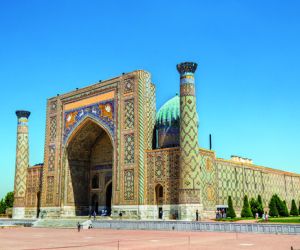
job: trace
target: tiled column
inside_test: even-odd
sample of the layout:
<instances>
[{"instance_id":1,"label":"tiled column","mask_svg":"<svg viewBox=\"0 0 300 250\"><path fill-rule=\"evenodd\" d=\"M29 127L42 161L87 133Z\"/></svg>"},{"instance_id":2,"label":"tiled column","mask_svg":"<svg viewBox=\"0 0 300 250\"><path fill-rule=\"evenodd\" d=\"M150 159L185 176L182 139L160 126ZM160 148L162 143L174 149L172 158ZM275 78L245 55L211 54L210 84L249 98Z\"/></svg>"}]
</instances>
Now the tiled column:
<instances>
[{"instance_id":1,"label":"tiled column","mask_svg":"<svg viewBox=\"0 0 300 250\"><path fill-rule=\"evenodd\" d=\"M179 204L181 207L181 219L192 219L197 209L200 210L200 174L199 157L198 134L198 126L196 106L194 75L197 67L197 63L188 62L177 64L177 69L180 74L180 176L179 199Z\"/></svg>"},{"instance_id":2,"label":"tiled column","mask_svg":"<svg viewBox=\"0 0 300 250\"><path fill-rule=\"evenodd\" d=\"M16 111L17 119L18 117L17 135L16 158L15 174L14 191L14 197L13 218L17 219L25 217L25 203L26 185L27 169L29 165L29 154L28 131L28 118L30 115L30 111Z\"/></svg>"}]
</instances>

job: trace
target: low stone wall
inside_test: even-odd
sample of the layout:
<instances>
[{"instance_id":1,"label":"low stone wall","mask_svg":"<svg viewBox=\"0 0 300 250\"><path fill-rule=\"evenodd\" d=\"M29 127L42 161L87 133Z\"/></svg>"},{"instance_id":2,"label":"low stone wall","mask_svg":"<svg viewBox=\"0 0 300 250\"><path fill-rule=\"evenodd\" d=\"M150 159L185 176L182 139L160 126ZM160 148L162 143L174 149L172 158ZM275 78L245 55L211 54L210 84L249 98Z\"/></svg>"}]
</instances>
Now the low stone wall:
<instances>
[{"instance_id":1,"label":"low stone wall","mask_svg":"<svg viewBox=\"0 0 300 250\"><path fill-rule=\"evenodd\" d=\"M31 227L36 220L24 219L0 219L0 226L5 225L5 226L12 225L18 225Z\"/></svg>"},{"instance_id":2,"label":"low stone wall","mask_svg":"<svg viewBox=\"0 0 300 250\"><path fill-rule=\"evenodd\" d=\"M250 233L275 234L300 234L300 224L282 224L246 223L238 223L216 222L197 222L175 221L131 221L127 220L111 221L99 221L95 220L97 221L93 221L93 227L96 228L117 229L136 230L149 230L190 231L200 231L223 232Z\"/></svg>"}]
</instances>

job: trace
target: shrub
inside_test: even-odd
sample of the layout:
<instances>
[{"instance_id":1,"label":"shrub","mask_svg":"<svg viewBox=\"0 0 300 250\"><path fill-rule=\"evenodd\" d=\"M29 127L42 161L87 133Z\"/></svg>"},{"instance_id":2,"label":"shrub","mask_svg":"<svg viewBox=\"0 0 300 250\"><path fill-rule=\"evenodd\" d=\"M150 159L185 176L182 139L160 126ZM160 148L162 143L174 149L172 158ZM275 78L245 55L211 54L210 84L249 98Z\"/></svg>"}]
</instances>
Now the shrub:
<instances>
[{"instance_id":1,"label":"shrub","mask_svg":"<svg viewBox=\"0 0 300 250\"><path fill-rule=\"evenodd\" d=\"M259 205L258 201L253 198L251 198L250 201L250 206L253 217L255 217L256 213L258 213L258 209Z\"/></svg>"},{"instance_id":2,"label":"shrub","mask_svg":"<svg viewBox=\"0 0 300 250\"><path fill-rule=\"evenodd\" d=\"M0 204L0 214L5 214L6 207L5 203L3 199L1 199Z\"/></svg>"},{"instance_id":3,"label":"shrub","mask_svg":"<svg viewBox=\"0 0 300 250\"><path fill-rule=\"evenodd\" d=\"M5 197L5 203L7 207L8 208L9 208L13 207L14 197L14 193L12 192L8 192Z\"/></svg>"},{"instance_id":4,"label":"shrub","mask_svg":"<svg viewBox=\"0 0 300 250\"><path fill-rule=\"evenodd\" d=\"M286 203L285 199L283 202L284 208L284 212L282 216L288 217L289 215L289 213Z\"/></svg>"},{"instance_id":5,"label":"shrub","mask_svg":"<svg viewBox=\"0 0 300 250\"><path fill-rule=\"evenodd\" d=\"M294 199L293 198L291 206L290 215L297 216L299 215L299 213Z\"/></svg>"},{"instance_id":6,"label":"shrub","mask_svg":"<svg viewBox=\"0 0 300 250\"><path fill-rule=\"evenodd\" d=\"M237 217L236 216L233 206L231 196L229 196L228 199L228 204L227 217L233 218Z\"/></svg>"},{"instance_id":7,"label":"shrub","mask_svg":"<svg viewBox=\"0 0 300 250\"><path fill-rule=\"evenodd\" d=\"M253 216L251 210L248 200L248 199L247 195L244 196L244 200L243 207L241 213L241 217L251 217Z\"/></svg>"},{"instance_id":8,"label":"shrub","mask_svg":"<svg viewBox=\"0 0 300 250\"><path fill-rule=\"evenodd\" d=\"M281 216L287 216L286 213L286 211L285 206L283 202L277 194L276 194L274 195L273 195L275 199L276 206L278 211L278 214Z\"/></svg>"},{"instance_id":9,"label":"shrub","mask_svg":"<svg viewBox=\"0 0 300 250\"><path fill-rule=\"evenodd\" d=\"M277 216L279 215L278 210L276 204L276 198L274 194L271 198L271 199L269 203L269 215L272 216Z\"/></svg>"},{"instance_id":10,"label":"shrub","mask_svg":"<svg viewBox=\"0 0 300 250\"><path fill-rule=\"evenodd\" d=\"M5 197L4 199L1 199L0 204L0 214L5 214L7 208L9 208L13 207L14 195L14 193L12 192L8 192Z\"/></svg>"},{"instance_id":11,"label":"shrub","mask_svg":"<svg viewBox=\"0 0 300 250\"><path fill-rule=\"evenodd\" d=\"M258 213L260 217L261 217L263 213L264 213L262 200L261 195L258 195L257 201L259 205L258 208Z\"/></svg>"}]
</instances>

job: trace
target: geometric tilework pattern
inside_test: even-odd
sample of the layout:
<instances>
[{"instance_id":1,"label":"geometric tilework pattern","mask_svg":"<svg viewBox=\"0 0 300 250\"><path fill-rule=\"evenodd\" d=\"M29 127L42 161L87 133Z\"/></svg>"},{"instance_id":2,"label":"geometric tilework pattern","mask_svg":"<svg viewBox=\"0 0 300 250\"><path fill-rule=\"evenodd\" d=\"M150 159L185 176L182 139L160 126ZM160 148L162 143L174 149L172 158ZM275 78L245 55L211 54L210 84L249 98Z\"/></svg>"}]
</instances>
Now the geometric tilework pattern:
<instances>
[{"instance_id":1,"label":"geometric tilework pattern","mask_svg":"<svg viewBox=\"0 0 300 250\"><path fill-rule=\"evenodd\" d=\"M125 170L124 173L124 200L133 200L134 198L134 170L130 169L132 170Z\"/></svg>"},{"instance_id":2,"label":"geometric tilework pattern","mask_svg":"<svg viewBox=\"0 0 300 250\"><path fill-rule=\"evenodd\" d=\"M56 117L51 117L50 120L50 142L54 142L56 138L56 129L57 131L56 124Z\"/></svg>"},{"instance_id":3,"label":"geometric tilework pattern","mask_svg":"<svg viewBox=\"0 0 300 250\"><path fill-rule=\"evenodd\" d=\"M179 177L179 152L178 148L172 148L162 151L152 152L147 153L147 192L147 204L154 205L157 201L155 191L157 187L161 185L163 188L163 204L178 204L178 199Z\"/></svg>"},{"instance_id":4,"label":"geometric tilework pattern","mask_svg":"<svg viewBox=\"0 0 300 250\"><path fill-rule=\"evenodd\" d=\"M24 126L23 125L21 129L19 125L18 127L17 141L16 160L16 166L15 187L15 192L14 196L17 197L25 197L26 188L26 184L27 170L29 163L29 154L28 137L28 133L20 133L19 130L25 131L27 131L27 127ZM26 130L23 128L25 127L26 129ZM19 204L20 206L23 204Z\"/></svg>"},{"instance_id":5,"label":"geometric tilework pattern","mask_svg":"<svg viewBox=\"0 0 300 250\"><path fill-rule=\"evenodd\" d=\"M55 112L57 109L57 101L53 101L52 103L51 101L50 107L50 111Z\"/></svg>"},{"instance_id":6,"label":"geometric tilework pattern","mask_svg":"<svg viewBox=\"0 0 300 250\"><path fill-rule=\"evenodd\" d=\"M124 82L124 94L130 93L134 91L134 83L133 79L129 78L127 79L125 79Z\"/></svg>"},{"instance_id":7,"label":"geometric tilework pattern","mask_svg":"<svg viewBox=\"0 0 300 250\"><path fill-rule=\"evenodd\" d=\"M54 186L54 177L52 176L48 176L47 179L47 188L46 203L48 204L52 204L53 202Z\"/></svg>"},{"instance_id":8,"label":"geometric tilework pattern","mask_svg":"<svg viewBox=\"0 0 300 250\"><path fill-rule=\"evenodd\" d=\"M231 195L233 202L233 206L237 209L241 209L243 204L243 198L245 194L250 198L256 198L259 193L262 197L264 206L267 206L270 199L273 194L278 194L281 198L287 202L287 206L290 208L292 198L293 199L300 200L299 196L300 178L273 172L268 172L261 168L254 168L247 165L235 164L231 162L226 162L221 160L217 160L218 183L217 186L218 193L217 204L227 204L228 195Z\"/></svg>"},{"instance_id":9,"label":"geometric tilework pattern","mask_svg":"<svg viewBox=\"0 0 300 250\"><path fill-rule=\"evenodd\" d=\"M180 160L182 179L183 180L181 188L194 189L200 188L200 172L198 166L198 131L197 126L195 98L194 96L184 96L179 99L181 99L181 103L180 107L181 111L180 126L180 137L181 155Z\"/></svg>"},{"instance_id":10,"label":"geometric tilework pattern","mask_svg":"<svg viewBox=\"0 0 300 250\"><path fill-rule=\"evenodd\" d=\"M125 147L124 158L125 164L130 164L134 163L134 134L132 133L133 134L128 134L124 135Z\"/></svg>"},{"instance_id":11,"label":"geometric tilework pattern","mask_svg":"<svg viewBox=\"0 0 300 250\"><path fill-rule=\"evenodd\" d=\"M194 95L194 85L193 83L194 79L192 73L186 76L181 74L181 82L180 89L183 93L180 93L180 160L180 181L181 179L180 186L180 203L200 203L200 187L201 189L200 169L198 163L199 152L198 151L198 133L197 120L196 103L196 99ZM188 84L188 88L184 85Z\"/></svg>"},{"instance_id":12,"label":"geometric tilework pattern","mask_svg":"<svg viewBox=\"0 0 300 250\"><path fill-rule=\"evenodd\" d=\"M125 129L130 129L134 127L134 99L131 99L124 102L125 108L125 121L124 123Z\"/></svg>"},{"instance_id":13,"label":"geometric tilework pattern","mask_svg":"<svg viewBox=\"0 0 300 250\"><path fill-rule=\"evenodd\" d=\"M204 209L209 210L215 210L217 192L216 191L216 185L217 181L216 177L215 164L211 157L207 155L204 153L200 152L199 158L200 162L201 176L201 186L202 202Z\"/></svg>"},{"instance_id":14,"label":"geometric tilework pattern","mask_svg":"<svg viewBox=\"0 0 300 250\"><path fill-rule=\"evenodd\" d=\"M55 165L55 146L49 146L49 151L48 166L48 171L54 171Z\"/></svg>"}]
</instances>

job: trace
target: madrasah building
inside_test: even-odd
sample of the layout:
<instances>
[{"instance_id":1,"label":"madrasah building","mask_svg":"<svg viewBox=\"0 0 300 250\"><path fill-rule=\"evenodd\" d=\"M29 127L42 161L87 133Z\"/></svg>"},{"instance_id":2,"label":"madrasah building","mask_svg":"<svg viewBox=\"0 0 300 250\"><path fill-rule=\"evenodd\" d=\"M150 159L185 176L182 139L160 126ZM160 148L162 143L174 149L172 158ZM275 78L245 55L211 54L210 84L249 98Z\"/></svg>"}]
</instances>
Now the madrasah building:
<instances>
[{"instance_id":1,"label":"madrasah building","mask_svg":"<svg viewBox=\"0 0 300 250\"><path fill-rule=\"evenodd\" d=\"M263 204L266 208L271 197L276 192L290 207L292 198L300 202L300 175L292 173L255 165L248 159L235 156L228 160L217 158L215 152L199 147L198 138L198 116L196 110L195 79L196 63L186 62L176 65L180 78L180 94L169 100L156 112L156 100L155 87L148 72L139 70L88 86L47 100L46 128L43 164L29 166L28 126L29 111L16 111L18 121L17 130L16 170L15 175L13 218L35 218L39 216L55 218L87 215L92 211L108 210L112 217L118 216L121 211L124 218L148 219L158 219L163 211L164 219L172 219L193 220L197 209L201 218L211 218L215 216L216 206L227 204L228 195L232 197L234 207L238 214L242 208L244 195L256 198L259 193L262 197Z\"/></svg>"}]
</instances>

